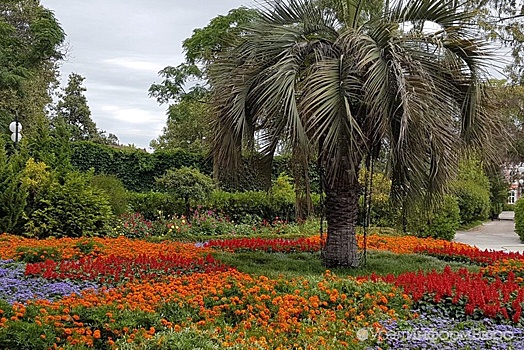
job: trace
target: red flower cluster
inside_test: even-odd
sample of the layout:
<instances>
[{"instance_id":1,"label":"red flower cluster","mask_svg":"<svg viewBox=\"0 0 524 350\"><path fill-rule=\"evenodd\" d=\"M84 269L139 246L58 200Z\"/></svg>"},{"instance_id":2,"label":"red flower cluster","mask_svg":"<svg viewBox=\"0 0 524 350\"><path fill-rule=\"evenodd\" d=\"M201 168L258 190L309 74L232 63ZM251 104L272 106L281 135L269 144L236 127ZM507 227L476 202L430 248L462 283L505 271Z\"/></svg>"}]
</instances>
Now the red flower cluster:
<instances>
[{"instance_id":1,"label":"red flower cluster","mask_svg":"<svg viewBox=\"0 0 524 350\"><path fill-rule=\"evenodd\" d=\"M320 250L320 237L317 236L312 237L291 239L277 238L273 239L257 238L245 238L221 240L211 240L205 243L203 247L209 247L223 250L236 252L244 250L245 251L256 251L279 252L316 252Z\"/></svg>"},{"instance_id":2,"label":"red flower cluster","mask_svg":"<svg viewBox=\"0 0 524 350\"><path fill-rule=\"evenodd\" d=\"M517 252L510 252L487 250L481 250L475 247L466 247L457 245L452 243L448 243L440 247L432 247L420 246L416 248L414 252L434 256L448 260L459 260L477 263L483 265L490 265L498 261L510 259L515 260L524 260L524 254Z\"/></svg>"},{"instance_id":3,"label":"red flower cluster","mask_svg":"<svg viewBox=\"0 0 524 350\"><path fill-rule=\"evenodd\" d=\"M181 274L189 272L201 272L224 271L229 268L216 260L210 254L203 258L190 258L175 254L155 256L141 255L134 257L124 257L111 255L107 257L85 257L78 260L63 260L59 262L51 260L26 265L25 276L40 276L47 279L76 279L94 281L105 283L118 283L124 281L157 279L165 276Z\"/></svg>"},{"instance_id":4,"label":"red flower cluster","mask_svg":"<svg viewBox=\"0 0 524 350\"><path fill-rule=\"evenodd\" d=\"M404 289L405 293L410 295L415 302L424 301L438 303L448 301L455 305L465 303L465 313L471 315L476 311L481 311L484 316L493 318L500 317L511 319L515 322L519 322L524 302L524 287L516 283L514 273L509 273L505 282L496 277L492 282L486 280L482 272L476 273L470 272L466 269L461 269L455 272L447 265L443 272L432 271L428 273L418 272L403 273L398 276L391 275L383 276L372 275L358 278L362 280L381 281L394 284Z\"/></svg>"}]
</instances>

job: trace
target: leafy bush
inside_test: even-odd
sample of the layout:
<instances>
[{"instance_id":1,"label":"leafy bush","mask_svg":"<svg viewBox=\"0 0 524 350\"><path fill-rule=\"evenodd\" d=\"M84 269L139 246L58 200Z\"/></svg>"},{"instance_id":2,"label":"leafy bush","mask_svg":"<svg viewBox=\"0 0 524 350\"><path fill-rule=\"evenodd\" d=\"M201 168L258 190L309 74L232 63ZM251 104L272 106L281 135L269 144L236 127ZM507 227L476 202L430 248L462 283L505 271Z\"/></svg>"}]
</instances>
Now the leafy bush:
<instances>
[{"instance_id":1,"label":"leafy bush","mask_svg":"<svg viewBox=\"0 0 524 350\"><path fill-rule=\"evenodd\" d=\"M231 233L234 231L235 225L226 219L226 218L212 210L203 210L200 206L196 209L190 211L191 215L188 219L186 216L172 215L163 216L153 223L154 229L156 235L167 235L171 237L198 236L211 236Z\"/></svg>"},{"instance_id":2,"label":"leafy bush","mask_svg":"<svg viewBox=\"0 0 524 350\"><path fill-rule=\"evenodd\" d=\"M294 218L295 214L295 196L296 196L294 187L292 184L293 180L294 179L282 172L274 182L271 188L270 195L270 201L272 209L275 213L279 213L279 215L275 215L275 218L285 218L286 220L290 220Z\"/></svg>"},{"instance_id":3,"label":"leafy bush","mask_svg":"<svg viewBox=\"0 0 524 350\"><path fill-rule=\"evenodd\" d=\"M523 240L524 242L524 199L522 198L515 203L514 210L515 231L519 236L522 242Z\"/></svg>"},{"instance_id":4,"label":"leafy bush","mask_svg":"<svg viewBox=\"0 0 524 350\"><path fill-rule=\"evenodd\" d=\"M109 200L109 203L111 206L113 214L120 215L129 210L129 197L127 191L124 186L122 182L116 177L112 175L102 174L91 176L90 184L95 188L103 192Z\"/></svg>"},{"instance_id":5,"label":"leafy bush","mask_svg":"<svg viewBox=\"0 0 524 350\"><path fill-rule=\"evenodd\" d=\"M103 193L91 187L86 176L76 172L66 174L63 184L54 180L49 187L49 191L41 196L35 203L35 207L28 217L25 226L26 234L33 237L44 238L52 236L57 237L77 237L99 235L103 233L112 217L111 208L107 199Z\"/></svg>"},{"instance_id":6,"label":"leafy bush","mask_svg":"<svg viewBox=\"0 0 524 350\"><path fill-rule=\"evenodd\" d=\"M455 184L455 188L454 192L457 197L460 210L460 218L461 224L467 224L475 221L484 220L488 218L490 211L490 197L489 188L484 188L475 183L468 181L460 181Z\"/></svg>"},{"instance_id":7,"label":"leafy bush","mask_svg":"<svg viewBox=\"0 0 524 350\"><path fill-rule=\"evenodd\" d=\"M410 214L408 218L408 230L419 237L429 237L439 239L452 240L459 225L460 215L459 208L456 197L448 195L444 198L443 202L438 205L429 213L424 213L421 207L414 208L410 209Z\"/></svg>"},{"instance_id":8,"label":"leafy bush","mask_svg":"<svg viewBox=\"0 0 524 350\"><path fill-rule=\"evenodd\" d=\"M171 215L179 213L183 213L185 209L183 200L176 198L172 195L161 192L147 192L143 193L129 192L129 200L130 210L133 212L137 212L144 216L145 219L150 220L154 220L163 215Z\"/></svg>"},{"instance_id":9,"label":"leafy bush","mask_svg":"<svg viewBox=\"0 0 524 350\"><path fill-rule=\"evenodd\" d=\"M207 199L214 189L214 184L212 179L208 176L203 174L197 169L187 167L183 167L175 170L169 170L161 177L155 180L161 185L171 194L178 198L182 198L185 203L185 212L186 216L189 216L190 204L191 201L195 202L195 201Z\"/></svg>"},{"instance_id":10,"label":"leafy bush","mask_svg":"<svg viewBox=\"0 0 524 350\"><path fill-rule=\"evenodd\" d=\"M503 206L503 211L514 211L515 209L515 204L513 204L505 203Z\"/></svg>"},{"instance_id":11,"label":"leafy bush","mask_svg":"<svg viewBox=\"0 0 524 350\"><path fill-rule=\"evenodd\" d=\"M373 176L371 199L371 207L369 213L369 222L371 226L384 227L394 227L400 216L400 212L399 208L394 206L391 202L389 194L391 189L391 180L386 177L384 173L374 173ZM359 224L363 226L365 223L365 219L368 214L364 205L364 196L362 195L359 199ZM365 171L361 171L359 178L359 181L364 187L365 183Z\"/></svg>"},{"instance_id":12,"label":"leafy bush","mask_svg":"<svg viewBox=\"0 0 524 350\"><path fill-rule=\"evenodd\" d=\"M201 206L203 210L213 210L226 218L236 223L242 223L250 225L258 224L264 220L271 222L277 220L293 221L295 210L295 196L290 176L282 175L275 182L270 192L263 191L227 192L220 190L213 191L208 199L193 202L195 207ZM156 192L147 193L130 193L130 205L131 211L140 213L148 220L155 220L162 216L185 215L185 202L171 194ZM313 205L318 208L319 194L312 194ZM190 212L190 221L192 216Z\"/></svg>"},{"instance_id":13,"label":"leafy bush","mask_svg":"<svg viewBox=\"0 0 524 350\"><path fill-rule=\"evenodd\" d=\"M0 139L0 232L21 233L20 226L21 228L23 214L28 194L27 187L23 185L21 180L25 159L20 153L14 154L8 157L3 144Z\"/></svg>"},{"instance_id":14,"label":"leafy bush","mask_svg":"<svg viewBox=\"0 0 524 350\"><path fill-rule=\"evenodd\" d=\"M482 163L473 157L462 159L459 165L459 175L457 180L453 185L454 193L457 197L460 210L460 216L461 224L468 224L477 221L482 221L487 219L490 213L491 207L491 187L489 179L485 174Z\"/></svg>"}]
</instances>

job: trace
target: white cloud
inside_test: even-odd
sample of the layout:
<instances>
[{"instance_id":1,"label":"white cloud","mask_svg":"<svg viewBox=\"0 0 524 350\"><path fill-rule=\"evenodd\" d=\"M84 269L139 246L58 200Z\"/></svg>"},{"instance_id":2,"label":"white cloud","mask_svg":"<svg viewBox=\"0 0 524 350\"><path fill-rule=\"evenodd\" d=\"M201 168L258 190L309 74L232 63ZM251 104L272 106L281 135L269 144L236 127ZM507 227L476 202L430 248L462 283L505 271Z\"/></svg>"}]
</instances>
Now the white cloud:
<instances>
[{"instance_id":1,"label":"white cloud","mask_svg":"<svg viewBox=\"0 0 524 350\"><path fill-rule=\"evenodd\" d=\"M163 125L165 122L165 116L157 113L152 113L151 111L142 109L134 108L126 108L121 106L111 105L101 106L100 110L109 114L115 119L121 121L128 123L135 124L143 124L144 126Z\"/></svg>"},{"instance_id":2,"label":"white cloud","mask_svg":"<svg viewBox=\"0 0 524 350\"><path fill-rule=\"evenodd\" d=\"M93 118L99 128L118 136L122 144L134 144L138 147L147 148L151 140L157 138L165 124L166 106L159 106L154 99L148 97L148 89L153 82L159 82L158 71L169 65L176 66L183 62L182 41L191 36L194 29L206 26L211 19L243 4L250 4L252 0L90 0L40 0L42 5L52 10L66 33L69 50L69 58L61 65L62 85L67 84L67 77L72 71L85 77L84 85L87 89L86 94Z\"/></svg>"},{"instance_id":3,"label":"white cloud","mask_svg":"<svg viewBox=\"0 0 524 350\"><path fill-rule=\"evenodd\" d=\"M145 71L155 74L159 71L165 67L155 62L150 62L127 57L119 57L117 58L106 59L102 60L102 64L114 65L131 70Z\"/></svg>"}]
</instances>

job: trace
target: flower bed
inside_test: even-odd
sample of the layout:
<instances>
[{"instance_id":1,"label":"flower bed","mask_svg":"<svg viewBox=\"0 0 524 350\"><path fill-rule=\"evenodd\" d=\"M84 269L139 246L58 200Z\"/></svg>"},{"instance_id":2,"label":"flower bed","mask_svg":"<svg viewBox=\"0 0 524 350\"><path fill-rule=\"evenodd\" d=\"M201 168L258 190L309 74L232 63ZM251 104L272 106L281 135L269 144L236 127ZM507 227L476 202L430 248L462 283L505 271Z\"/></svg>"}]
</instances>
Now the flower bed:
<instances>
[{"instance_id":1,"label":"flower bed","mask_svg":"<svg viewBox=\"0 0 524 350\"><path fill-rule=\"evenodd\" d=\"M0 292L0 347L16 349L30 343L33 349L69 348L121 348L127 343L141 344L147 348L159 348L173 341L182 342L179 348L195 348L197 339L205 339L208 348L271 349L351 349L415 347L442 348L470 344L424 339L419 343L393 337L409 330L411 335L437 328L452 331L474 332L481 330L495 332L503 328L515 336L503 343L518 349L518 328L523 326L524 288L523 284L524 261L520 256L493 252L482 252L466 245L431 239L372 235L367 237L367 248L386 250L401 254L421 253L484 265L476 274L467 270L452 271L448 266L444 271L403 273L397 276L364 276L358 279L337 277L329 272L316 279L272 279L250 276L223 265L210 255L216 248L230 251L317 252L321 246L321 237L290 239L259 239L212 240L202 244L171 242L154 243L124 238L54 239L40 241L5 235L0 236L0 276L11 289ZM479 349L499 347L501 339L479 343ZM435 310L445 311L452 323L435 314ZM362 330L379 336L362 338ZM363 236L358 236L359 245L363 246ZM419 317L412 310L418 309Z\"/></svg>"},{"instance_id":2,"label":"flower bed","mask_svg":"<svg viewBox=\"0 0 524 350\"><path fill-rule=\"evenodd\" d=\"M405 293L409 294L416 303L415 308L424 307L424 303L435 304L445 304L448 311L453 310L454 319L466 319L470 316L481 318L487 317L495 319L511 320L517 324L522 322L522 307L524 303L524 287L516 282L514 276L511 272L505 282L497 278L492 282L487 280L482 272L472 273L465 269L454 272L447 266L442 273L434 271L429 273L418 272L414 273L404 273L397 276L390 275L384 276L378 276L374 274L360 278L364 280L375 281L382 281L393 284L404 289Z\"/></svg>"}]
</instances>

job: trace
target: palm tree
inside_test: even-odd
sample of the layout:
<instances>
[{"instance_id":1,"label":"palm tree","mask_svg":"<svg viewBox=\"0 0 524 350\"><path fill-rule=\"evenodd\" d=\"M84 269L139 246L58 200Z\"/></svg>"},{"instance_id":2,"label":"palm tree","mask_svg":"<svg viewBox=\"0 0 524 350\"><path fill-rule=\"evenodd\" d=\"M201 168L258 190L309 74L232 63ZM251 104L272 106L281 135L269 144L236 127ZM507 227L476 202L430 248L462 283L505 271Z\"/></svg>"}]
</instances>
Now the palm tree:
<instances>
[{"instance_id":1,"label":"palm tree","mask_svg":"<svg viewBox=\"0 0 524 350\"><path fill-rule=\"evenodd\" d=\"M470 13L465 12L452 0L418 0L398 1L372 15L364 8L371 1L357 0L287 0L262 3L258 17L244 28L237 44L222 54L210 67L210 80L213 88L216 111L214 154L216 165L223 169L235 169L243 149L253 144L255 139L264 146L263 152L270 159L279 145L285 143L301 154L310 154L314 149L325 172L324 188L326 199L327 240L322 257L324 266L357 266L359 262L355 231L361 187L358 181L358 173L366 159L376 157L381 149L386 149L388 168L392 177L394 198L404 201L429 193L441 193L457 167L457 160L465 145L481 146L487 151L496 122L488 116L485 106L484 82L487 75L489 51L485 42L478 38Z\"/></svg>"}]
</instances>

